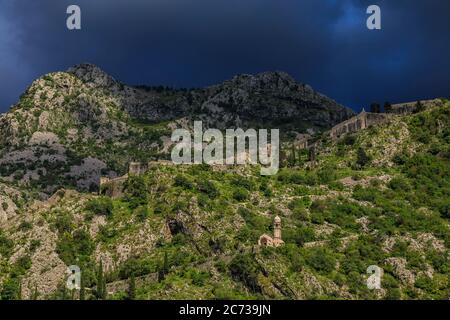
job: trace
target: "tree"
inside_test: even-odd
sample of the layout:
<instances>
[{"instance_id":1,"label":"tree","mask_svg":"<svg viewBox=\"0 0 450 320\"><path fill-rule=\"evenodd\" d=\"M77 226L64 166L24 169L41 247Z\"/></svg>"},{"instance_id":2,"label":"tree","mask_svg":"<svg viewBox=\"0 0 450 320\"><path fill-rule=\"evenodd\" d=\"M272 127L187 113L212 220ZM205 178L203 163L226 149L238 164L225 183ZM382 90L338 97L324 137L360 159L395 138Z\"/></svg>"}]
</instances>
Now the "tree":
<instances>
[{"instance_id":1,"label":"tree","mask_svg":"<svg viewBox=\"0 0 450 320\"><path fill-rule=\"evenodd\" d=\"M253 255L240 253L235 256L229 265L229 269L232 277L237 280L243 283L250 289L254 292L260 291L258 280L258 275L261 271L261 268L256 260L255 260Z\"/></svg>"},{"instance_id":2,"label":"tree","mask_svg":"<svg viewBox=\"0 0 450 320\"><path fill-rule=\"evenodd\" d=\"M336 260L332 253L328 250L323 248L313 248L306 256L306 262L318 271L325 274L329 273L334 270L336 264Z\"/></svg>"},{"instance_id":3,"label":"tree","mask_svg":"<svg viewBox=\"0 0 450 320\"><path fill-rule=\"evenodd\" d=\"M421 112L425 110L425 106L424 105L421 101L417 101L415 106L415 110L414 110L416 113Z\"/></svg>"},{"instance_id":4,"label":"tree","mask_svg":"<svg viewBox=\"0 0 450 320\"><path fill-rule=\"evenodd\" d=\"M102 300L106 299L106 281L103 270L103 265L101 259L100 262L97 275L97 298Z\"/></svg>"},{"instance_id":5,"label":"tree","mask_svg":"<svg viewBox=\"0 0 450 320\"><path fill-rule=\"evenodd\" d=\"M81 274L80 281L80 287L79 300L85 300L85 290L83 277Z\"/></svg>"},{"instance_id":6,"label":"tree","mask_svg":"<svg viewBox=\"0 0 450 320\"><path fill-rule=\"evenodd\" d=\"M316 151L315 146L312 146L309 150L309 155L308 157L309 161L314 162L315 162L316 158Z\"/></svg>"},{"instance_id":7,"label":"tree","mask_svg":"<svg viewBox=\"0 0 450 320\"><path fill-rule=\"evenodd\" d=\"M164 277L168 274L169 270L169 267L167 251L166 253L165 251L164 256L163 263L158 265L158 281L160 282L166 278Z\"/></svg>"},{"instance_id":8,"label":"tree","mask_svg":"<svg viewBox=\"0 0 450 320\"><path fill-rule=\"evenodd\" d=\"M392 110L392 106L390 102L385 102L384 105L384 112L387 113L391 113L393 109Z\"/></svg>"},{"instance_id":9,"label":"tree","mask_svg":"<svg viewBox=\"0 0 450 320\"><path fill-rule=\"evenodd\" d=\"M201 192L206 194L210 197L209 198L213 199L219 196L219 191L215 184L211 181L207 180L199 180L197 184L197 189Z\"/></svg>"},{"instance_id":10,"label":"tree","mask_svg":"<svg viewBox=\"0 0 450 320\"><path fill-rule=\"evenodd\" d=\"M290 165L290 166L294 167L296 164L296 149L294 144L292 144L291 152Z\"/></svg>"},{"instance_id":11,"label":"tree","mask_svg":"<svg viewBox=\"0 0 450 320\"><path fill-rule=\"evenodd\" d=\"M249 193L246 189L242 188L237 188L237 189L233 191L233 197L236 201L241 202L247 200L249 197Z\"/></svg>"},{"instance_id":12,"label":"tree","mask_svg":"<svg viewBox=\"0 0 450 320\"><path fill-rule=\"evenodd\" d=\"M167 274L169 270L168 256L166 251L164 254L163 269L165 274Z\"/></svg>"},{"instance_id":13,"label":"tree","mask_svg":"<svg viewBox=\"0 0 450 320\"><path fill-rule=\"evenodd\" d=\"M128 297L128 299L133 300L135 299L135 293L136 287L135 278L134 274L132 274L129 280Z\"/></svg>"},{"instance_id":14,"label":"tree","mask_svg":"<svg viewBox=\"0 0 450 320\"><path fill-rule=\"evenodd\" d=\"M113 204L111 199L107 197L100 197L96 199L89 200L86 205L86 210L87 210L97 215L104 215L108 217L112 215L113 211Z\"/></svg>"},{"instance_id":15,"label":"tree","mask_svg":"<svg viewBox=\"0 0 450 320\"><path fill-rule=\"evenodd\" d=\"M32 293L31 300L38 300L39 293L38 291L37 286L36 284Z\"/></svg>"},{"instance_id":16,"label":"tree","mask_svg":"<svg viewBox=\"0 0 450 320\"><path fill-rule=\"evenodd\" d=\"M130 175L124 185L125 195L125 200L129 201L130 208L134 209L142 205L146 205L148 201L148 191L147 184L143 176Z\"/></svg>"},{"instance_id":17,"label":"tree","mask_svg":"<svg viewBox=\"0 0 450 320\"><path fill-rule=\"evenodd\" d=\"M20 281L19 279L14 277L15 278L10 278L4 281L2 285L2 288L0 292L0 300L19 300Z\"/></svg>"},{"instance_id":18,"label":"tree","mask_svg":"<svg viewBox=\"0 0 450 320\"><path fill-rule=\"evenodd\" d=\"M379 113L381 112L381 108L380 104L376 103L372 103L370 106L370 112L375 113Z\"/></svg>"},{"instance_id":19,"label":"tree","mask_svg":"<svg viewBox=\"0 0 450 320\"><path fill-rule=\"evenodd\" d=\"M369 156L362 147L360 147L357 152L357 159L356 163L360 166L363 167L371 161L371 159Z\"/></svg>"}]
</instances>

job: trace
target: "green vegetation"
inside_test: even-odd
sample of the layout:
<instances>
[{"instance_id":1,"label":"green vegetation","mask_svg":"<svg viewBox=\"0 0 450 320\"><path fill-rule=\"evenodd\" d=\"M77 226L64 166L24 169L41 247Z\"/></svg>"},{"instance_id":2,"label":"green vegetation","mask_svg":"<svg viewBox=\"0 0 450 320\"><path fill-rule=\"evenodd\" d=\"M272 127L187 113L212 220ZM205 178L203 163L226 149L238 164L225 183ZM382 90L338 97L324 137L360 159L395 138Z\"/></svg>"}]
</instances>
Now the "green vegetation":
<instances>
[{"instance_id":1,"label":"green vegetation","mask_svg":"<svg viewBox=\"0 0 450 320\"><path fill-rule=\"evenodd\" d=\"M411 115L392 118L391 122L333 141L328 136L319 134L313 138L318 142L311 163L308 150L299 150L284 140L282 167L276 176L262 177L257 167L227 167L154 165L143 175L130 175L124 183L122 196L113 199L80 190L74 191L77 180L62 174L73 166L80 166L87 156L96 156L108 165L101 174L125 173L129 160L145 161L158 158L151 144L158 143L167 130L167 123L151 123L129 118L112 100L108 100L106 114L129 125L126 137L99 146L96 139L74 140L65 154L68 168L61 168L62 162L37 162L34 169L41 170L40 178L29 182L24 192L11 199L15 207L2 200L3 211L19 208L14 228L0 230L0 299L19 299L24 277L28 276L38 250L48 249L39 232L47 232L56 243L55 253L67 265L77 264L82 270L83 289L79 299L414 299L447 299L449 295L450 200L450 104L429 109L424 108ZM26 204L39 196L27 191L40 189L51 183L67 187L44 206L31 212ZM262 248L257 245L260 235L273 235L273 220L276 215L281 217L283 246ZM367 289L367 267L377 265L383 269L382 292ZM10 185L20 189L19 181L30 164L19 163L0 167L0 174L18 178ZM41 296L67 300L71 296L60 283L59 289ZM174 99L176 93L163 89L147 89L164 91L167 100ZM73 93L63 97L69 107L77 96ZM51 152L42 146L36 153L40 156ZM100 117L98 109L87 117ZM231 103L223 106L232 109L236 104ZM25 96L22 103L31 108ZM8 194L0 188L0 196ZM44 81L55 82L52 76ZM67 140L61 132L57 137Z\"/></svg>"}]
</instances>

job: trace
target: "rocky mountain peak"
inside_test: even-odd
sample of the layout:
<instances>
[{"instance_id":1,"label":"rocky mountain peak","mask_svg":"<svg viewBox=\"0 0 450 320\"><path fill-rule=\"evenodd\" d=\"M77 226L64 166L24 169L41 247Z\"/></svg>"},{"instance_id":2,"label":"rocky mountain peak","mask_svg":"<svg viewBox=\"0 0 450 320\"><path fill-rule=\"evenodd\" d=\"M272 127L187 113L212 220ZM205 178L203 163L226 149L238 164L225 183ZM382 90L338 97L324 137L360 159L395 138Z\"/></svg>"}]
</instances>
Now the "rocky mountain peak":
<instances>
[{"instance_id":1,"label":"rocky mountain peak","mask_svg":"<svg viewBox=\"0 0 450 320\"><path fill-rule=\"evenodd\" d=\"M100 68L93 64L87 63L83 63L74 66L68 69L67 72L72 74L87 84L93 87L100 88L109 88L118 87L119 83L111 76L105 72Z\"/></svg>"},{"instance_id":2,"label":"rocky mountain peak","mask_svg":"<svg viewBox=\"0 0 450 320\"><path fill-rule=\"evenodd\" d=\"M291 86L296 85L296 81L288 74L284 72L277 71L273 72L265 72L253 75L248 74L244 74L238 75L232 78L228 83L228 84L239 87L249 89L255 89L259 88L266 89L277 89Z\"/></svg>"}]
</instances>

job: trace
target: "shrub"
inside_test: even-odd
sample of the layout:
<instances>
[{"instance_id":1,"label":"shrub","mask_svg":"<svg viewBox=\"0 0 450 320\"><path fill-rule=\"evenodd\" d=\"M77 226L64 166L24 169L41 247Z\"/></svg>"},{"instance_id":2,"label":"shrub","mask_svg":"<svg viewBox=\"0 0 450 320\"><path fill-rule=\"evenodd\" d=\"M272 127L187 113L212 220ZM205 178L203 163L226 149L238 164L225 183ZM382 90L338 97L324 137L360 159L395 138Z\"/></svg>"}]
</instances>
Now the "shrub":
<instances>
[{"instance_id":1,"label":"shrub","mask_svg":"<svg viewBox=\"0 0 450 320\"><path fill-rule=\"evenodd\" d=\"M312 202L310 208L312 212L316 212L318 213L322 212L327 209L327 205L326 201L322 200L316 200Z\"/></svg>"},{"instance_id":2,"label":"shrub","mask_svg":"<svg viewBox=\"0 0 450 320\"><path fill-rule=\"evenodd\" d=\"M131 257L126 260L119 268L119 276L122 280L133 276L137 277L145 275L156 271L156 266L155 262L152 262L147 259L143 258L137 258Z\"/></svg>"},{"instance_id":3,"label":"shrub","mask_svg":"<svg viewBox=\"0 0 450 320\"><path fill-rule=\"evenodd\" d=\"M445 218L450 219L450 202L448 199L447 202L440 204L439 209L440 214Z\"/></svg>"},{"instance_id":4,"label":"shrub","mask_svg":"<svg viewBox=\"0 0 450 320\"><path fill-rule=\"evenodd\" d=\"M142 222L146 220L150 214L149 209L145 206L140 206L142 207L138 207L135 211L136 216L138 219L138 220Z\"/></svg>"},{"instance_id":5,"label":"shrub","mask_svg":"<svg viewBox=\"0 0 450 320\"><path fill-rule=\"evenodd\" d=\"M249 197L249 192L245 189L241 188L237 188L233 193L233 198L237 201L241 202L247 200Z\"/></svg>"},{"instance_id":6,"label":"shrub","mask_svg":"<svg viewBox=\"0 0 450 320\"><path fill-rule=\"evenodd\" d=\"M303 246L305 242L310 242L315 240L315 234L313 229L309 227L304 226L300 226L300 227L293 229L294 228L286 229L283 232L283 237L285 242L288 243L294 243L298 245L299 246Z\"/></svg>"},{"instance_id":7,"label":"shrub","mask_svg":"<svg viewBox=\"0 0 450 320\"><path fill-rule=\"evenodd\" d=\"M192 189L194 185L192 181L187 177L184 175L179 174L179 175L176 176L174 180L174 185L182 188L188 190Z\"/></svg>"},{"instance_id":8,"label":"shrub","mask_svg":"<svg viewBox=\"0 0 450 320\"><path fill-rule=\"evenodd\" d=\"M334 256L327 250L323 248L314 248L308 252L306 256L306 262L312 267L318 271L322 273L329 273L334 270L336 264L336 260Z\"/></svg>"},{"instance_id":9,"label":"shrub","mask_svg":"<svg viewBox=\"0 0 450 320\"><path fill-rule=\"evenodd\" d=\"M26 255L17 259L17 260L14 266L16 269L15 273L17 273L17 275L21 275L25 273L27 270L31 268L32 262L30 256Z\"/></svg>"},{"instance_id":10,"label":"shrub","mask_svg":"<svg viewBox=\"0 0 450 320\"><path fill-rule=\"evenodd\" d=\"M129 202L130 208L134 209L142 205L146 205L148 202L148 191L147 184L143 176L139 176L131 175L127 180L124 185L124 189L125 193L124 199Z\"/></svg>"},{"instance_id":11,"label":"shrub","mask_svg":"<svg viewBox=\"0 0 450 320\"><path fill-rule=\"evenodd\" d=\"M198 271L194 269L190 269L188 273L188 277L192 280L192 282L194 285L202 287L210 277L210 275L208 272L202 271Z\"/></svg>"},{"instance_id":12,"label":"shrub","mask_svg":"<svg viewBox=\"0 0 450 320\"><path fill-rule=\"evenodd\" d=\"M59 233L61 234L65 232L71 232L73 227L72 224L72 217L67 213L60 213L56 218L55 222L55 226Z\"/></svg>"},{"instance_id":13,"label":"shrub","mask_svg":"<svg viewBox=\"0 0 450 320\"><path fill-rule=\"evenodd\" d=\"M374 202L379 194L379 190L375 188L371 187L365 188L359 185L356 185L353 191L352 197L357 200L364 201Z\"/></svg>"},{"instance_id":14,"label":"shrub","mask_svg":"<svg viewBox=\"0 0 450 320\"><path fill-rule=\"evenodd\" d=\"M30 242L30 250L31 252L35 252L38 247L40 247L41 243L41 241L37 239L32 239Z\"/></svg>"},{"instance_id":15,"label":"shrub","mask_svg":"<svg viewBox=\"0 0 450 320\"><path fill-rule=\"evenodd\" d=\"M385 297L386 300L400 300L401 298L401 292L399 288L389 288Z\"/></svg>"},{"instance_id":16,"label":"shrub","mask_svg":"<svg viewBox=\"0 0 450 320\"><path fill-rule=\"evenodd\" d=\"M366 153L364 149L360 147L357 152L357 158L356 162L359 166L363 167L367 165L371 162L371 157Z\"/></svg>"},{"instance_id":17,"label":"shrub","mask_svg":"<svg viewBox=\"0 0 450 320\"><path fill-rule=\"evenodd\" d=\"M0 255L8 257L12 252L14 245L12 240L3 235L2 230L0 230Z\"/></svg>"},{"instance_id":18,"label":"shrub","mask_svg":"<svg viewBox=\"0 0 450 320\"><path fill-rule=\"evenodd\" d=\"M32 224L28 221L25 221L21 222L18 228L20 231L25 232L32 229Z\"/></svg>"},{"instance_id":19,"label":"shrub","mask_svg":"<svg viewBox=\"0 0 450 320\"><path fill-rule=\"evenodd\" d=\"M250 191L253 190L254 190L255 184L249 179L241 176L237 176L232 179L232 184L235 186L243 188Z\"/></svg>"},{"instance_id":20,"label":"shrub","mask_svg":"<svg viewBox=\"0 0 450 320\"><path fill-rule=\"evenodd\" d=\"M292 210L294 210L298 208L309 208L312 204L312 202L309 196L304 196L306 197L298 198L297 198L293 200L288 204L288 208Z\"/></svg>"},{"instance_id":21,"label":"shrub","mask_svg":"<svg viewBox=\"0 0 450 320\"><path fill-rule=\"evenodd\" d=\"M113 211L113 205L112 200L108 197L99 197L101 198L93 199L87 202L86 206L86 210L87 210L97 215L104 215L108 217L112 215Z\"/></svg>"},{"instance_id":22,"label":"shrub","mask_svg":"<svg viewBox=\"0 0 450 320\"><path fill-rule=\"evenodd\" d=\"M80 262L85 262L89 260L92 253L94 249L94 245L90 236L88 232L84 230L76 230L73 234L67 233L61 236L58 242L57 241L56 251L61 259L68 265Z\"/></svg>"},{"instance_id":23,"label":"shrub","mask_svg":"<svg viewBox=\"0 0 450 320\"><path fill-rule=\"evenodd\" d=\"M394 177L389 183L388 185L392 190L397 191L403 191L405 192L410 190L411 188L408 181L405 179L401 177Z\"/></svg>"},{"instance_id":24,"label":"shrub","mask_svg":"<svg viewBox=\"0 0 450 320\"><path fill-rule=\"evenodd\" d=\"M396 153L392 159L393 162L398 165L402 165L406 163L408 159L408 157L403 153L398 153L397 155Z\"/></svg>"},{"instance_id":25,"label":"shrub","mask_svg":"<svg viewBox=\"0 0 450 320\"><path fill-rule=\"evenodd\" d=\"M16 278L9 278L2 284L2 289L0 293L0 300L15 300L20 298L20 280Z\"/></svg>"},{"instance_id":26,"label":"shrub","mask_svg":"<svg viewBox=\"0 0 450 320\"><path fill-rule=\"evenodd\" d=\"M317 175L318 179L321 184L327 184L337 179L337 174L335 169L329 167L325 167L319 171Z\"/></svg>"},{"instance_id":27,"label":"shrub","mask_svg":"<svg viewBox=\"0 0 450 320\"><path fill-rule=\"evenodd\" d=\"M219 192L217 188L213 182L208 180L201 180L197 183L197 187L200 192L204 193L209 196L209 198L213 199L219 196Z\"/></svg>"},{"instance_id":28,"label":"shrub","mask_svg":"<svg viewBox=\"0 0 450 320\"><path fill-rule=\"evenodd\" d=\"M311 186L319 184L318 183L318 178L316 174L312 172L310 172L306 174L305 178L305 182L306 184Z\"/></svg>"},{"instance_id":29,"label":"shrub","mask_svg":"<svg viewBox=\"0 0 450 320\"><path fill-rule=\"evenodd\" d=\"M342 141L344 145L351 146L355 144L356 140L356 136L354 135L349 135L349 134L345 136Z\"/></svg>"},{"instance_id":30,"label":"shrub","mask_svg":"<svg viewBox=\"0 0 450 320\"><path fill-rule=\"evenodd\" d=\"M260 188L259 188L262 193L263 191L264 196L269 197L271 197L273 193L272 194L272 190L266 180L263 180L261 184L260 183Z\"/></svg>"},{"instance_id":31,"label":"shrub","mask_svg":"<svg viewBox=\"0 0 450 320\"><path fill-rule=\"evenodd\" d=\"M232 277L237 280L245 284L251 291L256 292L260 291L257 279L258 275L261 272L260 267L253 257L252 255L242 253L235 256L229 265L229 269Z\"/></svg>"}]
</instances>

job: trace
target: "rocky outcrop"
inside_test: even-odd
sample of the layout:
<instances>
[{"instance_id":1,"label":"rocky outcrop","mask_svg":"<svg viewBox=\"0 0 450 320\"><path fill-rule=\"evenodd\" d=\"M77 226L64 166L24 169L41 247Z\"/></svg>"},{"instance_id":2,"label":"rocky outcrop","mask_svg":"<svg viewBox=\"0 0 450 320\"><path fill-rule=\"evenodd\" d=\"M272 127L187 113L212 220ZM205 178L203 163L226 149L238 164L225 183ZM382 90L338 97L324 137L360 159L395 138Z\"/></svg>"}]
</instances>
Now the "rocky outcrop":
<instances>
[{"instance_id":1,"label":"rocky outcrop","mask_svg":"<svg viewBox=\"0 0 450 320\"><path fill-rule=\"evenodd\" d=\"M333 100L313 90L310 86L296 82L292 77L283 72L267 72L254 75L239 75L223 83L202 89L173 89L158 87L132 87L121 84L95 66L88 64L82 64L67 70L80 79L88 86L109 90L121 100L122 106L131 116L151 121L172 120L186 116L200 118L212 126L227 124L234 126L241 125L245 126L254 121L280 125L285 121L295 124L303 122L312 126L329 127L346 119L353 115L353 111L340 105Z\"/></svg>"}]
</instances>

